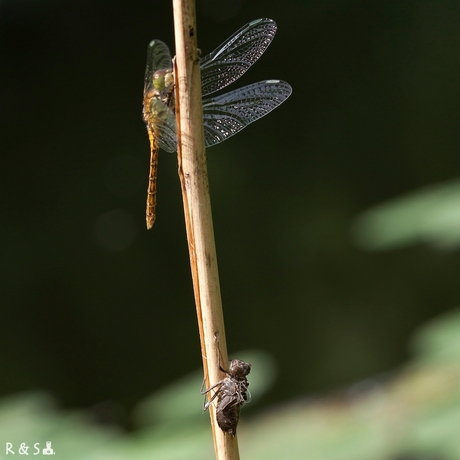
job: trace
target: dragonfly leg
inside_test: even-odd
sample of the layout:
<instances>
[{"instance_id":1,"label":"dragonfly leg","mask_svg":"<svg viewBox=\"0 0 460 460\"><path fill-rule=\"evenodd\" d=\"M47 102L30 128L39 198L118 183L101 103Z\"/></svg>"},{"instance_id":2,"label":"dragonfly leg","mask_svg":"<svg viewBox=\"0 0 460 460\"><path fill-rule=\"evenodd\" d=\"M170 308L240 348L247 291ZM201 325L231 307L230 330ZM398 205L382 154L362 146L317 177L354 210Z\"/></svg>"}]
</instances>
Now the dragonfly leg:
<instances>
[{"instance_id":1,"label":"dragonfly leg","mask_svg":"<svg viewBox=\"0 0 460 460\"><path fill-rule=\"evenodd\" d=\"M200 393L205 396L204 397L203 406L203 411L207 410L208 408L219 394L220 387L221 387L224 381L220 381L213 385L209 388L205 390L203 390L203 389L205 385L205 380L203 380L203 383L201 387ZM217 387L218 385L219 387L219 388L212 396L210 400L206 402L207 397L208 397L207 393L208 393Z\"/></svg>"}]
</instances>

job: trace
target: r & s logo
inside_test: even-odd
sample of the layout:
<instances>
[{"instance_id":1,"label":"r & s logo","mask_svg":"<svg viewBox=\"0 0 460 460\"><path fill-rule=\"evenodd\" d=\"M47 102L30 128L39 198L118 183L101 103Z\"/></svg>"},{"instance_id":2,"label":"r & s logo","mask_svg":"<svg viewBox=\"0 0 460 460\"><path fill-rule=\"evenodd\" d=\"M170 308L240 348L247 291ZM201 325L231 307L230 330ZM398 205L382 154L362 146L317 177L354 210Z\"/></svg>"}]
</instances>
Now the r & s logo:
<instances>
[{"instance_id":1,"label":"r & s logo","mask_svg":"<svg viewBox=\"0 0 460 460\"><path fill-rule=\"evenodd\" d=\"M6 455L14 455L16 454L29 456L29 450L31 446L29 446L25 443L20 443L19 447L18 447L17 451L13 450L14 448L13 443L9 442L6 442ZM51 445L51 441L47 441L46 446L40 451L40 443L34 443L33 447L35 450L34 456L41 454L44 455L55 455L55 451L53 449Z\"/></svg>"}]
</instances>

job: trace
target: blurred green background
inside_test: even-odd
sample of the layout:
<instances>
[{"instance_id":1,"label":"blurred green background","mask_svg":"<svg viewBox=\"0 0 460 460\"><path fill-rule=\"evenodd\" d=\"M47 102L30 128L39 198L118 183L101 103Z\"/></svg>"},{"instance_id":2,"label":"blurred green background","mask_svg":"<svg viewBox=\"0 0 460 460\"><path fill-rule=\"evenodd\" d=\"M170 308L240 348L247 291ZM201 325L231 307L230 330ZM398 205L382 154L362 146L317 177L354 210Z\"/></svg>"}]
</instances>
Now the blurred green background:
<instances>
[{"instance_id":1,"label":"blurred green background","mask_svg":"<svg viewBox=\"0 0 460 460\"><path fill-rule=\"evenodd\" d=\"M264 79L284 79L294 88L292 97L273 113L207 153L216 240L229 351L256 350L270 362L265 378L274 383L244 414L249 420L267 407L348 386L354 382L393 371L409 360L409 339L420 326L460 304L459 282L460 268L460 3L451 1L218 1L204 0L197 3L198 42L204 56L244 24L261 16L277 21L278 35L261 59L230 89ZM173 46L173 21L170 1L0 0L1 238L0 396L7 397L41 389L54 398L62 409L88 411L96 421L134 431L133 409L153 393L200 367L201 360L175 155L160 152L157 219L152 231L145 230L145 204L150 146L141 114L143 81L147 44L156 37Z\"/></svg>"}]
</instances>

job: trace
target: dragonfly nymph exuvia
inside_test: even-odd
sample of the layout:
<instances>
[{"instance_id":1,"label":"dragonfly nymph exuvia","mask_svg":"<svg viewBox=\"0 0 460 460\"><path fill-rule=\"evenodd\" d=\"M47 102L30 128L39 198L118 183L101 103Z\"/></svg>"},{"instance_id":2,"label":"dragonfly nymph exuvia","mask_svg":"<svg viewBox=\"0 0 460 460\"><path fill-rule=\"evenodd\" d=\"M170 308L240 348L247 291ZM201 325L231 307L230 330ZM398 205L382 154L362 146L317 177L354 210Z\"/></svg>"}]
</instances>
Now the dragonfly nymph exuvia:
<instances>
[{"instance_id":1,"label":"dragonfly nymph exuvia","mask_svg":"<svg viewBox=\"0 0 460 460\"><path fill-rule=\"evenodd\" d=\"M156 183L159 147L168 152L176 152L177 140L175 114L174 80L170 50L165 43L159 40L152 40L148 46L147 63L144 82L143 116L147 126L151 149L149 182L148 187L146 217L147 229L151 228L155 220L156 196ZM205 146L210 147L223 141L240 131L251 123L266 115L289 97L292 91L288 83L278 80L265 80L210 98L203 98L203 115ZM259 19L246 24L211 53L200 60L200 65L203 97L216 92L239 79L258 58L262 55L273 39L276 32L276 23L270 19Z\"/></svg>"}]
</instances>

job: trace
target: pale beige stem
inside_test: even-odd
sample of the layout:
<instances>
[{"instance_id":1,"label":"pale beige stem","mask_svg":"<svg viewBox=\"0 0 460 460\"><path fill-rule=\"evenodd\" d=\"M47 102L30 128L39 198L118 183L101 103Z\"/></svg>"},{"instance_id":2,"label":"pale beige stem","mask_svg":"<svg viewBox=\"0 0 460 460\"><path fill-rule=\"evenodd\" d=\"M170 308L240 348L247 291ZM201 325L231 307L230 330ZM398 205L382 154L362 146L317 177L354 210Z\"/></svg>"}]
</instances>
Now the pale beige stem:
<instances>
[{"instance_id":1,"label":"pale beige stem","mask_svg":"<svg viewBox=\"0 0 460 460\"><path fill-rule=\"evenodd\" d=\"M202 352L204 371L207 387L223 378L218 365L219 354L218 349L219 344L224 362L228 362L215 246L212 221L210 197L205 154L201 96L201 84L196 30L195 7L194 0L173 0L176 56L175 63L176 103L176 119L177 125L179 174L182 190L189 251ZM216 457L219 460L239 460L237 438L223 432L217 425L214 407L210 406L210 413ZM218 346L215 338L218 334Z\"/></svg>"}]
</instances>

